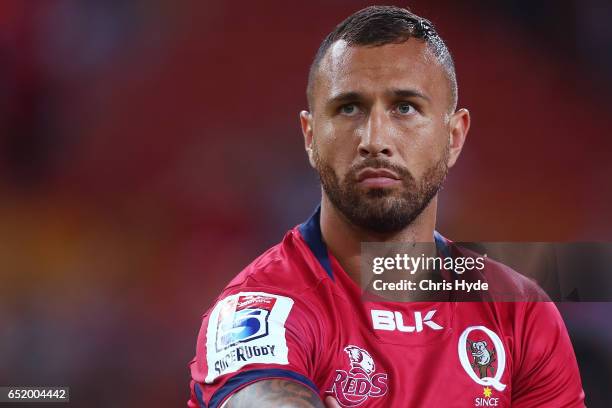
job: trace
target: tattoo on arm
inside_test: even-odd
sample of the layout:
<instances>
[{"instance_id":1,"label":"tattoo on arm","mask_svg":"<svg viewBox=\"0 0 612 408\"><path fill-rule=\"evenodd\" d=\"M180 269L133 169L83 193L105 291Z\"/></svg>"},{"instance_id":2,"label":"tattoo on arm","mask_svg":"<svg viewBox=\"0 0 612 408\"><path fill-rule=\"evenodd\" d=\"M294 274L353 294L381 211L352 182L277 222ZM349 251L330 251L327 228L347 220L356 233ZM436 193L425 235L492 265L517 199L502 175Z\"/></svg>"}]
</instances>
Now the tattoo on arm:
<instances>
[{"instance_id":1,"label":"tattoo on arm","mask_svg":"<svg viewBox=\"0 0 612 408\"><path fill-rule=\"evenodd\" d=\"M245 408L254 406L280 408L325 408L324 404L316 394L311 389L304 385L291 381L279 379L271 379L256 382L247 386L231 396L223 408Z\"/></svg>"}]
</instances>

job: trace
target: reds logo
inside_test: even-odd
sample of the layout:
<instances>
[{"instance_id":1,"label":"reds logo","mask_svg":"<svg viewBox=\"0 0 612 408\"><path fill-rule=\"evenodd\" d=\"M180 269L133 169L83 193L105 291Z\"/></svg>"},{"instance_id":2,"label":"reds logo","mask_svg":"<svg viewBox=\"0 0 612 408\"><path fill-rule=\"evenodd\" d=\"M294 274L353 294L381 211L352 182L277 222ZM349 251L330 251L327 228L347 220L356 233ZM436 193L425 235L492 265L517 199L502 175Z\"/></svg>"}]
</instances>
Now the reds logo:
<instances>
[{"instance_id":1,"label":"reds logo","mask_svg":"<svg viewBox=\"0 0 612 408\"><path fill-rule=\"evenodd\" d=\"M353 345L349 345L343 349L347 353L350 364L350 368L348 372L344 370L337 370L331 388L327 393L334 394L338 403L343 407L356 407L362 404L370 397L377 398L385 395L388 390L387 377L387 373L375 373L375 362L369 353L363 349Z\"/></svg>"}]
</instances>

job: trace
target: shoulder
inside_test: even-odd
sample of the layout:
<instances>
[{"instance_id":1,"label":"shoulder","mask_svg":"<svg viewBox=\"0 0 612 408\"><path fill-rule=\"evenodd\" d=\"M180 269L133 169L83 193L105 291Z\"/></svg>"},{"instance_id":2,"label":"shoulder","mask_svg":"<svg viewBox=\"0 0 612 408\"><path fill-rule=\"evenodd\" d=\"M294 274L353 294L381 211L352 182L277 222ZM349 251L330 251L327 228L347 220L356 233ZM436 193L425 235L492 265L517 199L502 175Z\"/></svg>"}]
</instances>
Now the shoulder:
<instances>
[{"instance_id":1,"label":"shoulder","mask_svg":"<svg viewBox=\"0 0 612 408\"><path fill-rule=\"evenodd\" d=\"M225 293L253 287L264 288L285 293L300 294L316 287L327 277L321 272L314 262L307 246L300 235L298 228L288 231L281 242L267 250L254 260L232 279L223 292Z\"/></svg>"},{"instance_id":2,"label":"shoulder","mask_svg":"<svg viewBox=\"0 0 612 408\"><path fill-rule=\"evenodd\" d=\"M535 281L516 271L508 266L494 260L488 258L485 262L485 272L487 280L492 282L492 289L501 294L508 293L512 295L510 300L519 301L545 301L550 300L546 294Z\"/></svg>"},{"instance_id":3,"label":"shoulder","mask_svg":"<svg viewBox=\"0 0 612 408\"><path fill-rule=\"evenodd\" d=\"M307 254L300 247L299 236L292 230L287 233L282 242L267 250L239 273L224 289L204 315L196 347L196 359L191 367L194 380L208 384L216 382L219 377L241 371L251 364L262 364L261 368L276 365L286 366L292 361L309 361L308 357L317 346L316 339L321 338L321 301L315 290L322 279L306 263ZM298 367L308 367L305 362Z\"/></svg>"},{"instance_id":4,"label":"shoulder","mask_svg":"<svg viewBox=\"0 0 612 408\"><path fill-rule=\"evenodd\" d=\"M474 271L474 278L478 279L482 279L487 282L489 289L489 295L493 298L490 300L519 302L524 301L548 301L549 298L536 282L506 265L488 257L465 248L454 245L454 249L459 256L470 257L475 258L480 256L483 260L484 268L479 271Z\"/></svg>"}]
</instances>

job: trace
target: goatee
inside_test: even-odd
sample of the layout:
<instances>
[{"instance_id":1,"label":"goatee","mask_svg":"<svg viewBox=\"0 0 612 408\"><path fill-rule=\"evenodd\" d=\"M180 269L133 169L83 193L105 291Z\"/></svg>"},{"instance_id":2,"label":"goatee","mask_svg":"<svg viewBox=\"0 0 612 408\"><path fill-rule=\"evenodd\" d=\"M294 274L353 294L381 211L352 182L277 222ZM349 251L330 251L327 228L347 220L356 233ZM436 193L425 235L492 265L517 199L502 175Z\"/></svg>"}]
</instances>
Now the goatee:
<instances>
[{"instance_id":1,"label":"goatee","mask_svg":"<svg viewBox=\"0 0 612 408\"><path fill-rule=\"evenodd\" d=\"M391 163L385 159L379 158L368 158L359 164L351 167L342 182L331 166L322 161L314 145L314 160L323 189L331 202L351 223L363 229L377 233L394 233L402 230L412 223L423 211L439 191L448 172L447 162L449 153L448 146L440 159L426 170L420 180L416 180L407 169ZM360 186L357 177L358 173L365 168L384 168L392 171L399 176L402 185L398 188L370 188L366 190Z\"/></svg>"}]
</instances>

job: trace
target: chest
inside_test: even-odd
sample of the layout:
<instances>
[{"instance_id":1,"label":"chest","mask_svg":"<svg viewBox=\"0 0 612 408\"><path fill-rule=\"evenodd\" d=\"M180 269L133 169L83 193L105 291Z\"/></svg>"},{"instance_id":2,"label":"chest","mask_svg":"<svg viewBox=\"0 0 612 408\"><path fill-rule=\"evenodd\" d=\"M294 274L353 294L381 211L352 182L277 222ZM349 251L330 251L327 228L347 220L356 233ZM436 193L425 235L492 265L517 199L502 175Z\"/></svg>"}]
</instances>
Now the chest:
<instances>
[{"instance_id":1,"label":"chest","mask_svg":"<svg viewBox=\"0 0 612 408\"><path fill-rule=\"evenodd\" d=\"M320 360L316 381L322 394L334 397L342 407L419 407L424 406L465 407L510 407L511 376L513 364L511 334L495 314L480 305L428 304L413 303L398 305L367 304L359 310L344 310L325 346L327 355Z\"/></svg>"}]
</instances>

